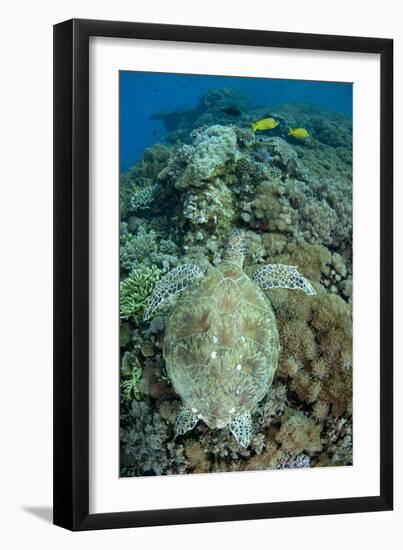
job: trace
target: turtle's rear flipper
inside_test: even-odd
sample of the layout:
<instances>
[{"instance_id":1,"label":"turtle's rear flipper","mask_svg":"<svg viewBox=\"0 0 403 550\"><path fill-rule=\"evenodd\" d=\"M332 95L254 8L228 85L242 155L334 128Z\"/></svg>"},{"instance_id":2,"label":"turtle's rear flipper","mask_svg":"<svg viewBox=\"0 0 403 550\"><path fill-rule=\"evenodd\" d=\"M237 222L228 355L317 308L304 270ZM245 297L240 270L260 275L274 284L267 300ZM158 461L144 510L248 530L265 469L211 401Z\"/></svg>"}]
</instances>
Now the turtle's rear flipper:
<instances>
[{"instance_id":1,"label":"turtle's rear flipper","mask_svg":"<svg viewBox=\"0 0 403 550\"><path fill-rule=\"evenodd\" d=\"M230 429L240 445L245 448L249 445L252 433L252 422L250 413L246 413L246 414L235 416L230 425Z\"/></svg>"},{"instance_id":2,"label":"turtle's rear flipper","mask_svg":"<svg viewBox=\"0 0 403 550\"><path fill-rule=\"evenodd\" d=\"M194 428L198 421L198 416L192 412L188 407L182 406L178 412L175 423L175 438L180 435L184 434L188 431Z\"/></svg>"},{"instance_id":3,"label":"turtle's rear flipper","mask_svg":"<svg viewBox=\"0 0 403 550\"><path fill-rule=\"evenodd\" d=\"M156 309L168 298L181 292L193 284L197 280L201 279L204 275L203 271L197 266L193 264L185 264L177 267L165 275L157 284L152 295L147 304L144 315L144 320L148 320Z\"/></svg>"},{"instance_id":4,"label":"turtle's rear flipper","mask_svg":"<svg viewBox=\"0 0 403 550\"><path fill-rule=\"evenodd\" d=\"M295 289L303 290L307 295L316 295L316 291L308 280L299 273L296 266L292 266L280 264L271 264L260 268L252 275L252 281L260 285L262 289L280 288Z\"/></svg>"}]
</instances>

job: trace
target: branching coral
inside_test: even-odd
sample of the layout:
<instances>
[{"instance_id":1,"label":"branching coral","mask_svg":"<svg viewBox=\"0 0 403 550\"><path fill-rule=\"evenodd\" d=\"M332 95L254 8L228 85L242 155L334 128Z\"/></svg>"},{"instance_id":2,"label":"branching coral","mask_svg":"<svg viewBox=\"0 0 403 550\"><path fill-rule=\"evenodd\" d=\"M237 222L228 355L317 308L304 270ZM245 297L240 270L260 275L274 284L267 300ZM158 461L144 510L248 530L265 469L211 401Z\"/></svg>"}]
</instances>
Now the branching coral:
<instances>
[{"instance_id":1,"label":"branching coral","mask_svg":"<svg viewBox=\"0 0 403 550\"><path fill-rule=\"evenodd\" d=\"M319 458L317 465L322 466L345 465L352 464L352 421L345 417L335 419L331 418L326 422L325 429L322 438L323 447L327 450Z\"/></svg>"},{"instance_id":2,"label":"branching coral","mask_svg":"<svg viewBox=\"0 0 403 550\"><path fill-rule=\"evenodd\" d=\"M281 460L284 455L282 451L279 446L276 442L271 440L267 442L264 450L260 453L250 457L248 461L241 464L240 469L244 471L247 470L263 470L279 468L278 467Z\"/></svg>"},{"instance_id":3,"label":"branching coral","mask_svg":"<svg viewBox=\"0 0 403 550\"><path fill-rule=\"evenodd\" d=\"M138 322L144 309L146 303L154 287L160 276L160 271L155 267L147 267L143 266L133 270L128 277L120 283L120 317L123 319L130 319L136 323Z\"/></svg>"},{"instance_id":4,"label":"branching coral","mask_svg":"<svg viewBox=\"0 0 403 550\"><path fill-rule=\"evenodd\" d=\"M207 457L206 451L200 443L196 440L190 440L185 443L185 453L189 460L192 465L192 469L193 473L204 473L209 471L210 467L210 463Z\"/></svg>"},{"instance_id":5,"label":"branching coral","mask_svg":"<svg viewBox=\"0 0 403 550\"><path fill-rule=\"evenodd\" d=\"M273 422L277 421L283 415L287 402L287 389L285 385L281 383L275 383L270 388L266 396L258 406L257 409L257 421L260 428L265 429L269 427Z\"/></svg>"},{"instance_id":6,"label":"branching coral","mask_svg":"<svg viewBox=\"0 0 403 550\"><path fill-rule=\"evenodd\" d=\"M277 467L279 469L288 469L301 468L305 468L310 466L311 458L307 455L302 453L294 458L286 454L285 453Z\"/></svg>"},{"instance_id":7,"label":"branching coral","mask_svg":"<svg viewBox=\"0 0 403 550\"><path fill-rule=\"evenodd\" d=\"M152 185L157 180L157 176L163 166L168 160L170 153L170 149L161 145L154 145L154 146L144 150L144 156L142 160L125 172L120 175L120 207L122 219L126 219L129 213L131 198L135 192L142 188L146 188Z\"/></svg>"},{"instance_id":8,"label":"branching coral","mask_svg":"<svg viewBox=\"0 0 403 550\"><path fill-rule=\"evenodd\" d=\"M324 272L326 273L328 265L330 265L332 255L326 247L319 245L313 245L302 241L298 243L289 243L285 246L280 254L270 258L273 263L283 263L297 266L308 279L315 282L321 281ZM300 296L298 293L296 296Z\"/></svg>"},{"instance_id":9,"label":"branching coral","mask_svg":"<svg viewBox=\"0 0 403 550\"><path fill-rule=\"evenodd\" d=\"M284 322L281 318L278 322L280 338L283 348L287 350L287 355L291 356L298 361L299 360L303 362L311 360L315 358L317 353L317 349L314 335L305 320L287 320Z\"/></svg>"},{"instance_id":10,"label":"branching coral","mask_svg":"<svg viewBox=\"0 0 403 550\"><path fill-rule=\"evenodd\" d=\"M157 412L153 412L151 408L146 402L133 400L129 413L129 420L126 427L121 432L122 456L123 467L122 476L143 475L177 474L186 472L187 461L183 453L183 446L168 440L169 432L167 425Z\"/></svg>"},{"instance_id":11,"label":"branching coral","mask_svg":"<svg viewBox=\"0 0 403 550\"><path fill-rule=\"evenodd\" d=\"M160 188L159 184L153 184L138 190L132 195L130 203L131 203L131 209L135 212L141 210L145 210L150 208L153 201L157 195Z\"/></svg>"},{"instance_id":12,"label":"branching coral","mask_svg":"<svg viewBox=\"0 0 403 550\"><path fill-rule=\"evenodd\" d=\"M184 144L174 150L169 159L166 165L158 174L158 180L167 182L171 182L175 184L181 177L184 171L192 159L195 149L192 145Z\"/></svg>"},{"instance_id":13,"label":"branching coral","mask_svg":"<svg viewBox=\"0 0 403 550\"><path fill-rule=\"evenodd\" d=\"M281 444L283 449L292 456L296 456L304 451L309 452L315 452L320 451L322 447L320 439L321 425L316 423L314 420L299 412L288 410L280 429L276 437L276 441Z\"/></svg>"},{"instance_id":14,"label":"branching coral","mask_svg":"<svg viewBox=\"0 0 403 550\"><path fill-rule=\"evenodd\" d=\"M351 266L349 269L347 266L346 258L337 253L334 253L328 266L323 270L321 282L330 292L341 295L346 299L351 298L352 292L352 287Z\"/></svg>"},{"instance_id":15,"label":"branching coral","mask_svg":"<svg viewBox=\"0 0 403 550\"><path fill-rule=\"evenodd\" d=\"M323 418L329 414L337 416L351 412L352 387L352 341L351 306L338 296L333 294L327 294L319 284L316 298L309 299L301 293L273 290L268 293L271 303L275 310L280 334L281 349L278 374L289 381L290 389L295 392L301 403L313 404L313 411L316 418ZM335 261L338 270L344 273L344 263L338 255L334 258L324 246L305 244L291 244L285 247L283 254L274 258L276 262L301 266L303 273L312 281L320 281Z\"/></svg>"},{"instance_id":16,"label":"branching coral","mask_svg":"<svg viewBox=\"0 0 403 550\"><path fill-rule=\"evenodd\" d=\"M324 383L328 391L328 399L332 404L333 413L338 415L351 409L351 387L352 365L352 322L350 306L337 295L321 295L319 300L313 306L313 312L311 324L317 334L318 346L321 355L329 366L329 376Z\"/></svg>"},{"instance_id":17,"label":"branching coral","mask_svg":"<svg viewBox=\"0 0 403 550\"><path fill-rule=\"evenodd\" d=\"M177 264L177 246L173 241L166 239L161 239L158 244L157 233L154 229L148 229L146 225L142 224L138 225L135 235L128 230L127 224L121 224L120 249L120 256L121 276L125 276L129 274L131 270L140 266L158 266L162 272L168 271Z\"/></svg>"},{"instance_id":18,"label":"branching coral","mask_svg":"<svg viewBox=\"0 0 403 550\"><path fill-rule=\"evenodd\" d=\"M324 192L315 191L316 196L305 182L290 179L285 181L276 178L259 183L256 190L256 196L252 201L244 203L241 217L250 227L265 231L284 233L292 237L294 241L304 240L312 244L337 245L343 245L351 239L351 210L342 206L350 200L341 191L337 201L328 202L328 198ZM348 223L345 218L349 218Z\"/></svg>"},{"instance_id":19,"label":"branching coral","mask_svg":"<svg viewBox=\"0 0 403 550\"><path fill-rule=\"evenodd\" d=\"M130 401L134 398L138 400L141 398L141 393L139 387L139 381L141 377L141 369L140 364L136 356L129 352L125 352L122 359L121 370L120 393L122 402L126 403Z\"/></svg>"},{"instance_id":20,"label":"branching coral","mask_svg":"<svg viewBox=\"0 0 403 550\"><path fill-rule=\"evenodd\" d=\"M123 275L128 273L134 268L142 264L150 264L150 255L157 252L158 249L156 239L156 233L153 231L147 231L144 226L140 226L136 235L129 232L128 233L127 224L122 224L120 240L120 264Z\"/></svg>"},{"instance_id":21,"label":"branching coral","mask_svg":"<svg viewBox=\"0 0 403 550\"><path fill-rule=\"evenodd\" d=\"M323 198L319 201L313 200L305 203L301 208L300 212L302 220L301 226L301 230L304 237L308 242L321 243L328 245L334 243L334 237L337 231L338 222L338 218L336 213Z\"/></svg>"}]
</instances>

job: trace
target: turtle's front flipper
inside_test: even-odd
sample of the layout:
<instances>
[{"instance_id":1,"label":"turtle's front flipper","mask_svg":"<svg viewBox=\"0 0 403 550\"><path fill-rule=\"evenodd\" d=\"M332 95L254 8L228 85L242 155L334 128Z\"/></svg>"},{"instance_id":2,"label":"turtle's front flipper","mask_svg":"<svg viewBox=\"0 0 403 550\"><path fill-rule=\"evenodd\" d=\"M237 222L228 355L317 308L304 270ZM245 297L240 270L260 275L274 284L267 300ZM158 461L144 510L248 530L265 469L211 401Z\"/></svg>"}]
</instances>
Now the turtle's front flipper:
<instances>
[{"instance_id":1,"label":"turtle's front flipper","mask_svg":"<svg viewBox=\"0 0 403 550\"><path fill-rule=\"evenodd\" d=\"M201 279L204 275L203 271L198 266L191 264L184 264L177 267L165 275L157 284L152 295L147 304L144 315L144 320L148 320L156 309L169 297L178 294L193 284L197 280Z\"/></svg>"},{"instance_id":2,"label":"turtle's front flipper","mask_svg":"<svg viewBox=\"0 0 403 550\"><path fill-rule=\"evenodd\" d=\"M262 289L280 288L295 289L300 289L309 295L315 295L316 291L308 280L299 273L296 266L292 266L280 264L272 264L261 267L253 274L252 281L260 285Z\"/></svg>"},{"instance_id":3,"label":"turtle's front flipper","mask_svg":"<svg viewBox=\"0 0 403 550\"><path fill-rule=\"evenodd\" d=\"M252 433L252 422L250 412L245 414L236 416L230 424L230 429L240 445L245 448L249 445Z\"/></svg>"},{"instance_id":4,"label":"turtle's front flipper","mask_svg":"<svg viewBox=\"0 0 403 550\"><path fill-rule=\"evenodd\" d=\"M198 421L198 416L192 412L188 407L182 406L178 412L175 423L175 438L180 435L184 434L188 431L194 428Z\"/></svg>"}]
</instances>

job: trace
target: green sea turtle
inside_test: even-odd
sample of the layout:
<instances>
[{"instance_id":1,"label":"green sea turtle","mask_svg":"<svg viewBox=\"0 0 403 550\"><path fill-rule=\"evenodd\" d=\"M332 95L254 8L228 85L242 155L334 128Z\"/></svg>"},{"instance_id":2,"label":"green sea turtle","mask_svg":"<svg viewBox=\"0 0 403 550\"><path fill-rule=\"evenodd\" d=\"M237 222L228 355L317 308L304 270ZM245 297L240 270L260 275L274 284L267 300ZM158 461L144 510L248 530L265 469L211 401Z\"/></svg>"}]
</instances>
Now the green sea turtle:
<instances>
[{"instance_id":1,"label":"green sea turtle","mask_svg":"<svg viewBox=\"0 0 403 550\"><path fill-rule=\"evenodd\" d=\"M234 229L231 235L221 263L206 274L196 265L184 264L165 275L158 283L147 305L144 316L145 320L149 319L158 306L170 296L182 293L168 320L164 341L163 351L168 374L175 390L181 397L183 405L177 415L175 426L176 436L191 430L201 418L210 428L229 428L242 447L249 446L252 430L251 411L267 392L272 382L277 365L279 345L275 314L262 289L277 288L299 289L310 295L317 294L311 284L298 271L296 267L279 264L266 265L258 269L250 280L243 270L245 249L243 232Z\"/></svg>"}]
</instances>

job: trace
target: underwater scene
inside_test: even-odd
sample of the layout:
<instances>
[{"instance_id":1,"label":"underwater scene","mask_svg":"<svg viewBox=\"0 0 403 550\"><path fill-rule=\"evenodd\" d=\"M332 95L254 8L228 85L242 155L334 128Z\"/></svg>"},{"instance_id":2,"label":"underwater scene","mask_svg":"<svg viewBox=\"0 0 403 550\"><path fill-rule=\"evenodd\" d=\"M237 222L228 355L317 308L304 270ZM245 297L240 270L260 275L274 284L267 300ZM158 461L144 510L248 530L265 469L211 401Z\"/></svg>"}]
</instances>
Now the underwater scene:
<instances>
[{"instance_id":1,"label":"underwater scene","mask_svg":"<svg viewBox=\"0 0 403 550\"><path fill-rule=\"evenodd\" d=\"M352 465L352 84L346 83L120 71L120 477L130 477Z\"/></svg>"}]
</instances>

